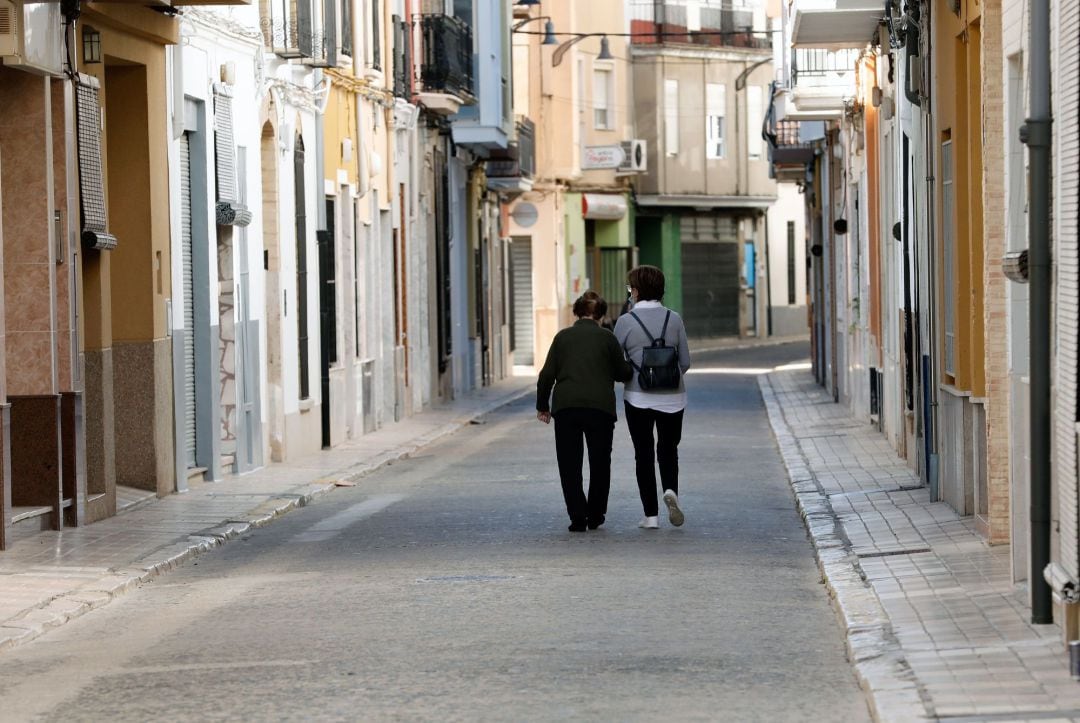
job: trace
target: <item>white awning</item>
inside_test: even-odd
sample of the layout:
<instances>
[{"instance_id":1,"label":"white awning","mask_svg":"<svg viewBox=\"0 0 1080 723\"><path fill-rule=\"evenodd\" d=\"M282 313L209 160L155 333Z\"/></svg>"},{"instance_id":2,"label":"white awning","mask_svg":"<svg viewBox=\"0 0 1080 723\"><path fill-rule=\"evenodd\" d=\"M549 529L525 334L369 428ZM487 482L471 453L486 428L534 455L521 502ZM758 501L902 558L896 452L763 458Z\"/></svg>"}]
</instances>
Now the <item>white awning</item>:
<instances>
[{"instance_id":1,"label":"white awning","mask_svg":"<svg viewBox=\"0 0 1080 723\"><path fill-rule=\"evenodd\" d=\"M805 10L797 10L792 33L792 47L821 48L834 50L863 48L871 42L884 15L882 6L872 8Z\"/></svg>"},{"instance_id":2,"label":"white awning","mask_svg":"<svg viewBox=\"0 0 1080 723\"><path fill-rule=\"evenodd\" d=\"M601 220L619 220L626 216L628 206L625 196L617 194L601 194L585 193L582 197L582 210L584 219Z\"/></svg>"}]
</instances>

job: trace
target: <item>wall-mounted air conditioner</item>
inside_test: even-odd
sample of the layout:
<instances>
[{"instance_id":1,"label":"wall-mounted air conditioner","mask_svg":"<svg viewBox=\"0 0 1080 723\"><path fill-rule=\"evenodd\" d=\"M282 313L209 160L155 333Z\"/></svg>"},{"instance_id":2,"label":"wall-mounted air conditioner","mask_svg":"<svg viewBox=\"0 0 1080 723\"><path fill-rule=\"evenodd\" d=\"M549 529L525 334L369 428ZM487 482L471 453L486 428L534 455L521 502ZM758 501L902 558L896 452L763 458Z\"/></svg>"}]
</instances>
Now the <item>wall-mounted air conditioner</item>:
<instances>
[{"instance_id":1,"label":"wall-mounted air conditioner","mask_svg":"<svg viewBox=\"0 0 1080 723\"><path fill-rule=\"evenodd\" d=\"M44 75L61 76L63 72L64 26L58 2L14 2L10 0L0 0L0 57L5 65Z\"/></svg>"},{"instance_id":2,"label":"wall-mounted air conditioner","mask_svg":"<svg viewBox=\"0 0 1080 723\"><path fill-rule=\"evenodd\" d=\"M645 140L639 139L635 139L621 142L624 158L623 162L617 170L621 173L632 173L645 172L647 169L647 145Z\"/></svg>"}]
</instances>

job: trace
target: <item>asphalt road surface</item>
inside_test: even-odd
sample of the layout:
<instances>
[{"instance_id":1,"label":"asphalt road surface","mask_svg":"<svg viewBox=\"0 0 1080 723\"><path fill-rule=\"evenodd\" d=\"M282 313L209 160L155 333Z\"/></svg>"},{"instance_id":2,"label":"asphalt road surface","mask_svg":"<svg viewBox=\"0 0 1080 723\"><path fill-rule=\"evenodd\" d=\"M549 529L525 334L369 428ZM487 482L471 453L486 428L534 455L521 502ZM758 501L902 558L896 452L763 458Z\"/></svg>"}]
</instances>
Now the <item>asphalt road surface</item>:
<instances>
[{"instance_id":1,"label":"asphalt road surface","mask_svg":"<svg viewBox=\"0 0 1080 723\"><path fill-rule=\"evenodd\" d=\"M844 654L841 635L778 457L753 372L806 359L805 344L699 354L688 383L691 398L681 451L684 528L672 528L661 511L661 530L641 530L631 447L622 421L617 427L608 522L600 531L569 534L557 476L552 429L535 421L532 398L504 408L434 447L321 499L0 658L0 720L71 720L598 720L867 721L867 706Z\"/></svg>"}]
</instances>

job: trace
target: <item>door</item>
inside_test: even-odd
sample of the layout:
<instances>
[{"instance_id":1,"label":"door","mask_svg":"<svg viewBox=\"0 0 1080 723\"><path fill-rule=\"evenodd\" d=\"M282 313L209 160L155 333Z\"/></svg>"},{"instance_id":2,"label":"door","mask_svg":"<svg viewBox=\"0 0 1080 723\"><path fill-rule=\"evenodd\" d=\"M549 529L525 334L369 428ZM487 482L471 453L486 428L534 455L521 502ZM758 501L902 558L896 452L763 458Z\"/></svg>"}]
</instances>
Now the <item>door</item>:
<instances>
[{"instance_id":1,"label":"door","mask_svg":"<svg viewBox=\"0 0 1080 723\"><path fill-rule=\"evenodd\" d=\"M688 335L698 338L738 335L741 303L741 274L737 219L730 216L704 215L685 215L680 220L680 235L682 242L682 258L684 314Z\"/></svg>"},{"instance_id":2,"label":"door","mask_svg":"<svg viewBox=\"0 0 1080 723\"><path fill-rule=\"evenodd\" d=\"M184 452L186 469L197 467L196 450L196 397L194 336L195 332L192 225L191 159L188 133L183 133L179 140L181 195L181 227L184 335L183 340L183 396Z\"/></svg>"},{"instance_id":3,"label":"door","mask_svg":"<svg viewBox=\"0 0 1080 723\"><path fill-rule=\"evenodd\" d=\"M320 308L320 373L322 406L321 417L322 447L326 448L331 445L331 421L330 370L331 364L336 362L337 353L336 330L335 258L334 253L335 223L336 206L334 200L326 199L326 229L318 232Z\"/></svg>"},{"instance_id":4,"label":"door","mask_svg":"<svg viewBox=\"0 0 1080 723\"><path fill-rule=\"evenodd\" d=\"M513 360L515 365L530 366L534 364L534 309L532 279L532 237L518 237L513 239L510 245L510 269L511 291L510 295L511 309L510 313L511 335L513 346Z\"/></svg>"}]
</instances>

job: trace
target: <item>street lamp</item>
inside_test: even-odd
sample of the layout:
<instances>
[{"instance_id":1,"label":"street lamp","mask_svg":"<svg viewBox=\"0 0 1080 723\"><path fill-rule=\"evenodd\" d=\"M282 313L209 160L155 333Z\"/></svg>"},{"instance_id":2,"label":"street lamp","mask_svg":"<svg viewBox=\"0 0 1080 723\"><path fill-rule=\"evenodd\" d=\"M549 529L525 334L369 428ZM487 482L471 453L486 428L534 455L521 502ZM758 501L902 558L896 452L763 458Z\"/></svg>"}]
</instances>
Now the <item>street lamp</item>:
<instances>
[{"instance_id":1,"label":"street lamp","mask_svg":"<svg viewBox=\"0 0 1080 723\"><path fill-rule=\"evenodd\" d=\"M544 38L541 45L556 45L558 43L553 22L549 16L539 16L532 18L528 18L512 26L511 32L518 32L520 28L529 23L538 20L546 20L544 28Z\"/></svg>"},{"instance_id":2,"label":"street lamp","mask_svg":"<svg viewBox=\"0 0 1080 723\"><path fill-rule=\"evenodd\" d=\"M592 37L601 36L601 47L596 59L600 60L613 60L614 56L611 52L607 34L597 33L583 33L565 42L554 51L552 58L552 63L553 67L559 66L563 58L572 46L583 40Z\"/></svg>"}]
</instances>

